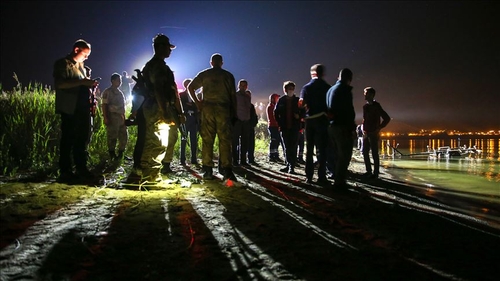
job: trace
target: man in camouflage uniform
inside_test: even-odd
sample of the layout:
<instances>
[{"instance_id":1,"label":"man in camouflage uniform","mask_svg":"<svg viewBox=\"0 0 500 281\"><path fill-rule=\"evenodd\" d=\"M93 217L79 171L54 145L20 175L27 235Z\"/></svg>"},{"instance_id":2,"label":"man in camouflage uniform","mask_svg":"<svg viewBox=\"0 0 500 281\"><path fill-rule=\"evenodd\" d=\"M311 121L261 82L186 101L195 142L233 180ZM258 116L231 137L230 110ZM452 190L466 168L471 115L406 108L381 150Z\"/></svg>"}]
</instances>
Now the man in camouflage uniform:
<instances>
[{"instance_id":1,"label":"man in camouflage uniform","mask_svg":"<svg viewBox=\"0 0 500 281\"><path fill-rule=\"evenodd\" d=\"M188 86L188 92L201 114L201 121L200 134L202 138L202 161L204 172L203 179L213 179L213 146L217 134L219 141L219 166L223 168L224 180L229 179L236 181L236 178L232 171L232 123L236 116L236 89L234 76L226 70L222 69L223 61L222 56L217 53L212 55L210 63L212 67L199 72L193 80ZM203 98L201 101L197 96L195 91L203 86Z\"/></svg>"},{"instance_id":2,"label":"man in camouflage uniform","mask_svg":"<svg viewBox=\"0 0 500 281\"><path fill-rule=\"evenodd\" d=\"M169 57L175 46L171 44L168 37L162 34L158 34L153 39L154 56L147 62L142 71L148 87L150 91L150 96L143 102L143 111L146 122L146 127L145 140L143 152L141 159L142 175L142 180L155 181L161 180L160 172L162 165L162 159L165 157L166 147L162 142L160 134L160 128L166 124L170 125L169 142L177 140L177 128L174 122L183 122L182 108L177 98L177 88L173 73L164 60ZM172 110L175 106L176 110Z\"/></svg>"},{"instance_id":3,"label":"man in camouflage uniform","mask_svg":"<svg viewBox=\"0 0 500 281\"><path fill-rule=\"evenodd\" d=\"M105 89L102 95L102 109L103 121L106 127L108 149L111 162L112 161L117 160L121 161L128 142L128 131L125 122L125 98L122 91L119 88L122 82L121 76L117 73L113 73L111 77L111 86ZM118 143L118 156L115 152L117 141Z\"/></svg>"}]
</instances>

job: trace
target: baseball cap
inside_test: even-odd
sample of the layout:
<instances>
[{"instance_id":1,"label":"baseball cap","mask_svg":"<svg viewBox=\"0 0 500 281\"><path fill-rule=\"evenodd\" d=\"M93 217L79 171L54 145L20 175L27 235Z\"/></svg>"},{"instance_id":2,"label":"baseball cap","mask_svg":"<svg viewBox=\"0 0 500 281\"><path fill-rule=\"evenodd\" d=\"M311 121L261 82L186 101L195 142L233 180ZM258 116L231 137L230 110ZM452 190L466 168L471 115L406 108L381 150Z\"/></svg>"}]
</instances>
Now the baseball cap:
<instances>
[{"instance_id":1,"label":"baseball cap","mask_svg":"<svg viewBox=\"0 0 500 281\"><path fill-rule=\"evenodd\" d=\"M153 44L158 45L169 45L170 47L170 49L175 49L176 47L175 45L171 44L169 39L166 35L159 33L153 39Z\"/></svg>"}]
</instances>

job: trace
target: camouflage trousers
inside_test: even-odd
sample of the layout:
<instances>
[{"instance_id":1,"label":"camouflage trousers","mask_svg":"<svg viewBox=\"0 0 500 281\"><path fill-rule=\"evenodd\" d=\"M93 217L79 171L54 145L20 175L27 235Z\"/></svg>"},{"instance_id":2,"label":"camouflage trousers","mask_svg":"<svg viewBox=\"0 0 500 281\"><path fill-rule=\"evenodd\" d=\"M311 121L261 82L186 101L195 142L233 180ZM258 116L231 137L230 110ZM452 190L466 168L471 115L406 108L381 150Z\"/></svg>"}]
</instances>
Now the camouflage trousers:
<instances>
[{"instance_id":1,"label":"camouflage trousers","mask_svg":"<svg viewBox=\"0 0 500 281\"><path fill-rule=\"evenodd\" d=\"M162 123L158 106L155 100L149 99L144 102L143 107L143 112L145 120L145 132L143 152L141 158L142 178L148 178L155 179L160 173L162 165L161 160L165 157L166 144L165 140L162 144L162 133L161 128L168 125Z\"/></svg>"},{"instance_id":2,"label":"camouflage trousers","mask_svg":"<svg viewBox=\"0 0 500 281\"><path fill-rule=\"evenodd\" d=\"M174 147L178 139L178 126L176 125L171 125L169 126L168 137L168 143L166 149L164 159L163 157L162 163L171 163L173 159L174 149Z\"/></svg>"},{"instance_id":3,"label":"camouflage trousers","mask_svg":"<svg viewBox=\"0 0 500 281\"><path fill-rule=\"evenodd\" d=\"M205 103L201 115L201 120L200 133L202 140L202 166L213 167L214 165L213 160L214 154L213 147L214 149L215 138L217 135L219 142L219 165L223 168L232 168L232 126L228 106L222 105L209 104Z\"/></svg>"},{"instance_id":4,"label":"camouflage trousers","mask_svg":"<svg viewBox=\"0 0 500 281\"><path fill-rule=\"evenodd\" d=\"M108 150L115 151L117 142L118 142L118 151L124 151L127 145L128 139L128 131L125 125L124 121L124 117L122 114L114 113L109 113L108 120L108 124L106 125L107 139Z\"/></svg>"}]
</instances>

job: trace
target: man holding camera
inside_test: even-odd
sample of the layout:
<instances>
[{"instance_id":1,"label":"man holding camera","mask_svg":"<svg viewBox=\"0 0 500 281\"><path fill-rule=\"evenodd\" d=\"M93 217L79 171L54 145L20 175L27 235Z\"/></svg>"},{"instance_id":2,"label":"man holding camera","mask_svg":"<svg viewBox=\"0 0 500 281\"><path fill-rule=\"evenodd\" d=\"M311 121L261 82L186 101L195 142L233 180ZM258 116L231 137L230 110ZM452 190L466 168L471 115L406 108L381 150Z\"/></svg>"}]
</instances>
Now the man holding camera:
<instances>
[{"instance_id":1,"label":"man holding camera","mask_svg":"<svg viewBox=\"0 0 500 281\"><path fill-rule=\"evenodd\" d=\"M90 56L91 50L91 45L83 39L79 39L74 44L71 52L63 58L59 59L54 63L53 72L56 93L55 104L56 113L60 114L61 118L61 131L60 150L59 167L60 173L58 181L65 183L71 183L77 180L85 180L92 179L93 175L87 170L87 154L86 150L89 137L91 114L89 98L90 88L98 86L98 82L88 78L85 68L84 61ZM75 173L73 173L73 166L72 157L75 165Z\"/></svg>"}]
</instances>

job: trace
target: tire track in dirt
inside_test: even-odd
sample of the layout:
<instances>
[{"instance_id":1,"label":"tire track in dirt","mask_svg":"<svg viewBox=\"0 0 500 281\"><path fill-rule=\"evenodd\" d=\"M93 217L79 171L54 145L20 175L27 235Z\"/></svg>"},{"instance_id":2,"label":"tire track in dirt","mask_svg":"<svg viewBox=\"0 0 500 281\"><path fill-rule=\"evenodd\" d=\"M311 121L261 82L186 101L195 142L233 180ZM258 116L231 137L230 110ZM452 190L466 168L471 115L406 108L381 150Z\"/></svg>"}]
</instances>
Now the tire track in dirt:
<instances>
[{"instance_id":1,"label":"tire track in dirt","mask_svg":"<svg viewBox=\"0 0 500 281\"><path fill-rule=\"evenodd\" d=\"M276 205L276 198L289 203L295 206L300 205L307 211L305 212L321 218L326 218L330 216L319 209L316 209L309 204L303 204L303 200L297 200L297 198L304 198L304 194L308 197L316 197L316 202L321 201L321 204L334 205L334 199L326 197L322 195L316 196L310 189L317 189L311 185L306 185L309 189L301 188L296 185L284 184L280 182L281 178L279 174L266 173L261 170L257 173L253 173L252 169L246 169L245 178L249 181L247 185L259 192L276 194L274 200L269 201ZM385 204L391 204L411 209L413 211L418 211L433 214L444 217L448 219L452 218L469 221L465 226L477 231L482 231L469 225L472 223L478 223L477 219L459 212L454 212L447 206L416 196L392 190L377 189L367 184L357 182L352 183L353 187L351 190L363 197L367 197ZM403 255L401 257L438 275L444 278L456 279L460 278L451 273L421 261L416 258L408 258ZM389 241L373 241L375 246L389 247ZM365 232L368 230L362 230L362 226L354 226L351 222L348 227L358 228L358 232ZM498 235L490 232L484 232L484 233L498 237ZM305 193L301 195L290 195L290 193ZM365 237L373 236L368 233L364 233ZM329 188L320 188L323 192ZM453 223L462 224L452 219ZM254 184L257 182L262 185ZM342 198L338 200L343 200L346 198ZM342 222L342 220L337 221Z\"/></svg>"},{"instance_id":2,"label":"tire track in dirt","mask_svg":"<svg viewBox=\"0 0 500 281\"><path fill-rule=\"evenodd\" d=\"M120 189L107 196L94 196L69 205L37 222L13 244L0 251L1 280L53 279L55 273L45 267L59 251L78 251L77 260L68 262L72 267L59 273L85 280L101 276L106 281L118 276L142 276L142 280L162 280L160 276L168 276L167 280L212 277L216 280L376 280L431 280L473 280L475 276L494 276L495 269L489 260L474 265L477 269L458 266L465 262L471 263L478 257L471 246L459 244L467 239L486 241L492 245L489 249L482 249L486 256L494 256L499 238L444 219L459 211L428 198L402 190L383 180L374 186L354 179L348 193L337 193L326 187L304 184L301 175L287 175L266 167L235 168L239 183L228 184L219 180L195 184L187 188L176 188L174 178L158 190L132 192L142 199L136 204L123 198ZM447 225L448 231L457 237L449 237L444 243L435 239L444 233L442 225ZM100 243L102 252L93 254L91 247ZM447 216L436 216L440 207L447 212ZM187 171L199 179L201 174L188 168ZM104 242L94 243L102 235ZM469 225L474 221L470 218L464 222ZM125 237L128 231L137 236ZM146 212L154 213L150 219ZM113 267L119 272L109 272Z\"/></svg>"},{"instance_id":3,"label":"tire track in dirt","mask_svg":"<svg viewBox=\"0 0 500 281\"><path fill-rule=\"evenodd\" d=\"M44 279L43 272L40 272L43 262L50 254L54 246L66 237L70 236L75 237L82 237L80 245L85 245L85 237L94 237L107 230L109 224L114 211L115 205L113 200L106 200L84 199L84 200L68 206L53 213L41 220L35 223L27 230L25 234L16 239L16 243L9 245L0 251L0 266L2 269L0 274L1 280L40 279Z\"/></svg>"}]
</instances>

